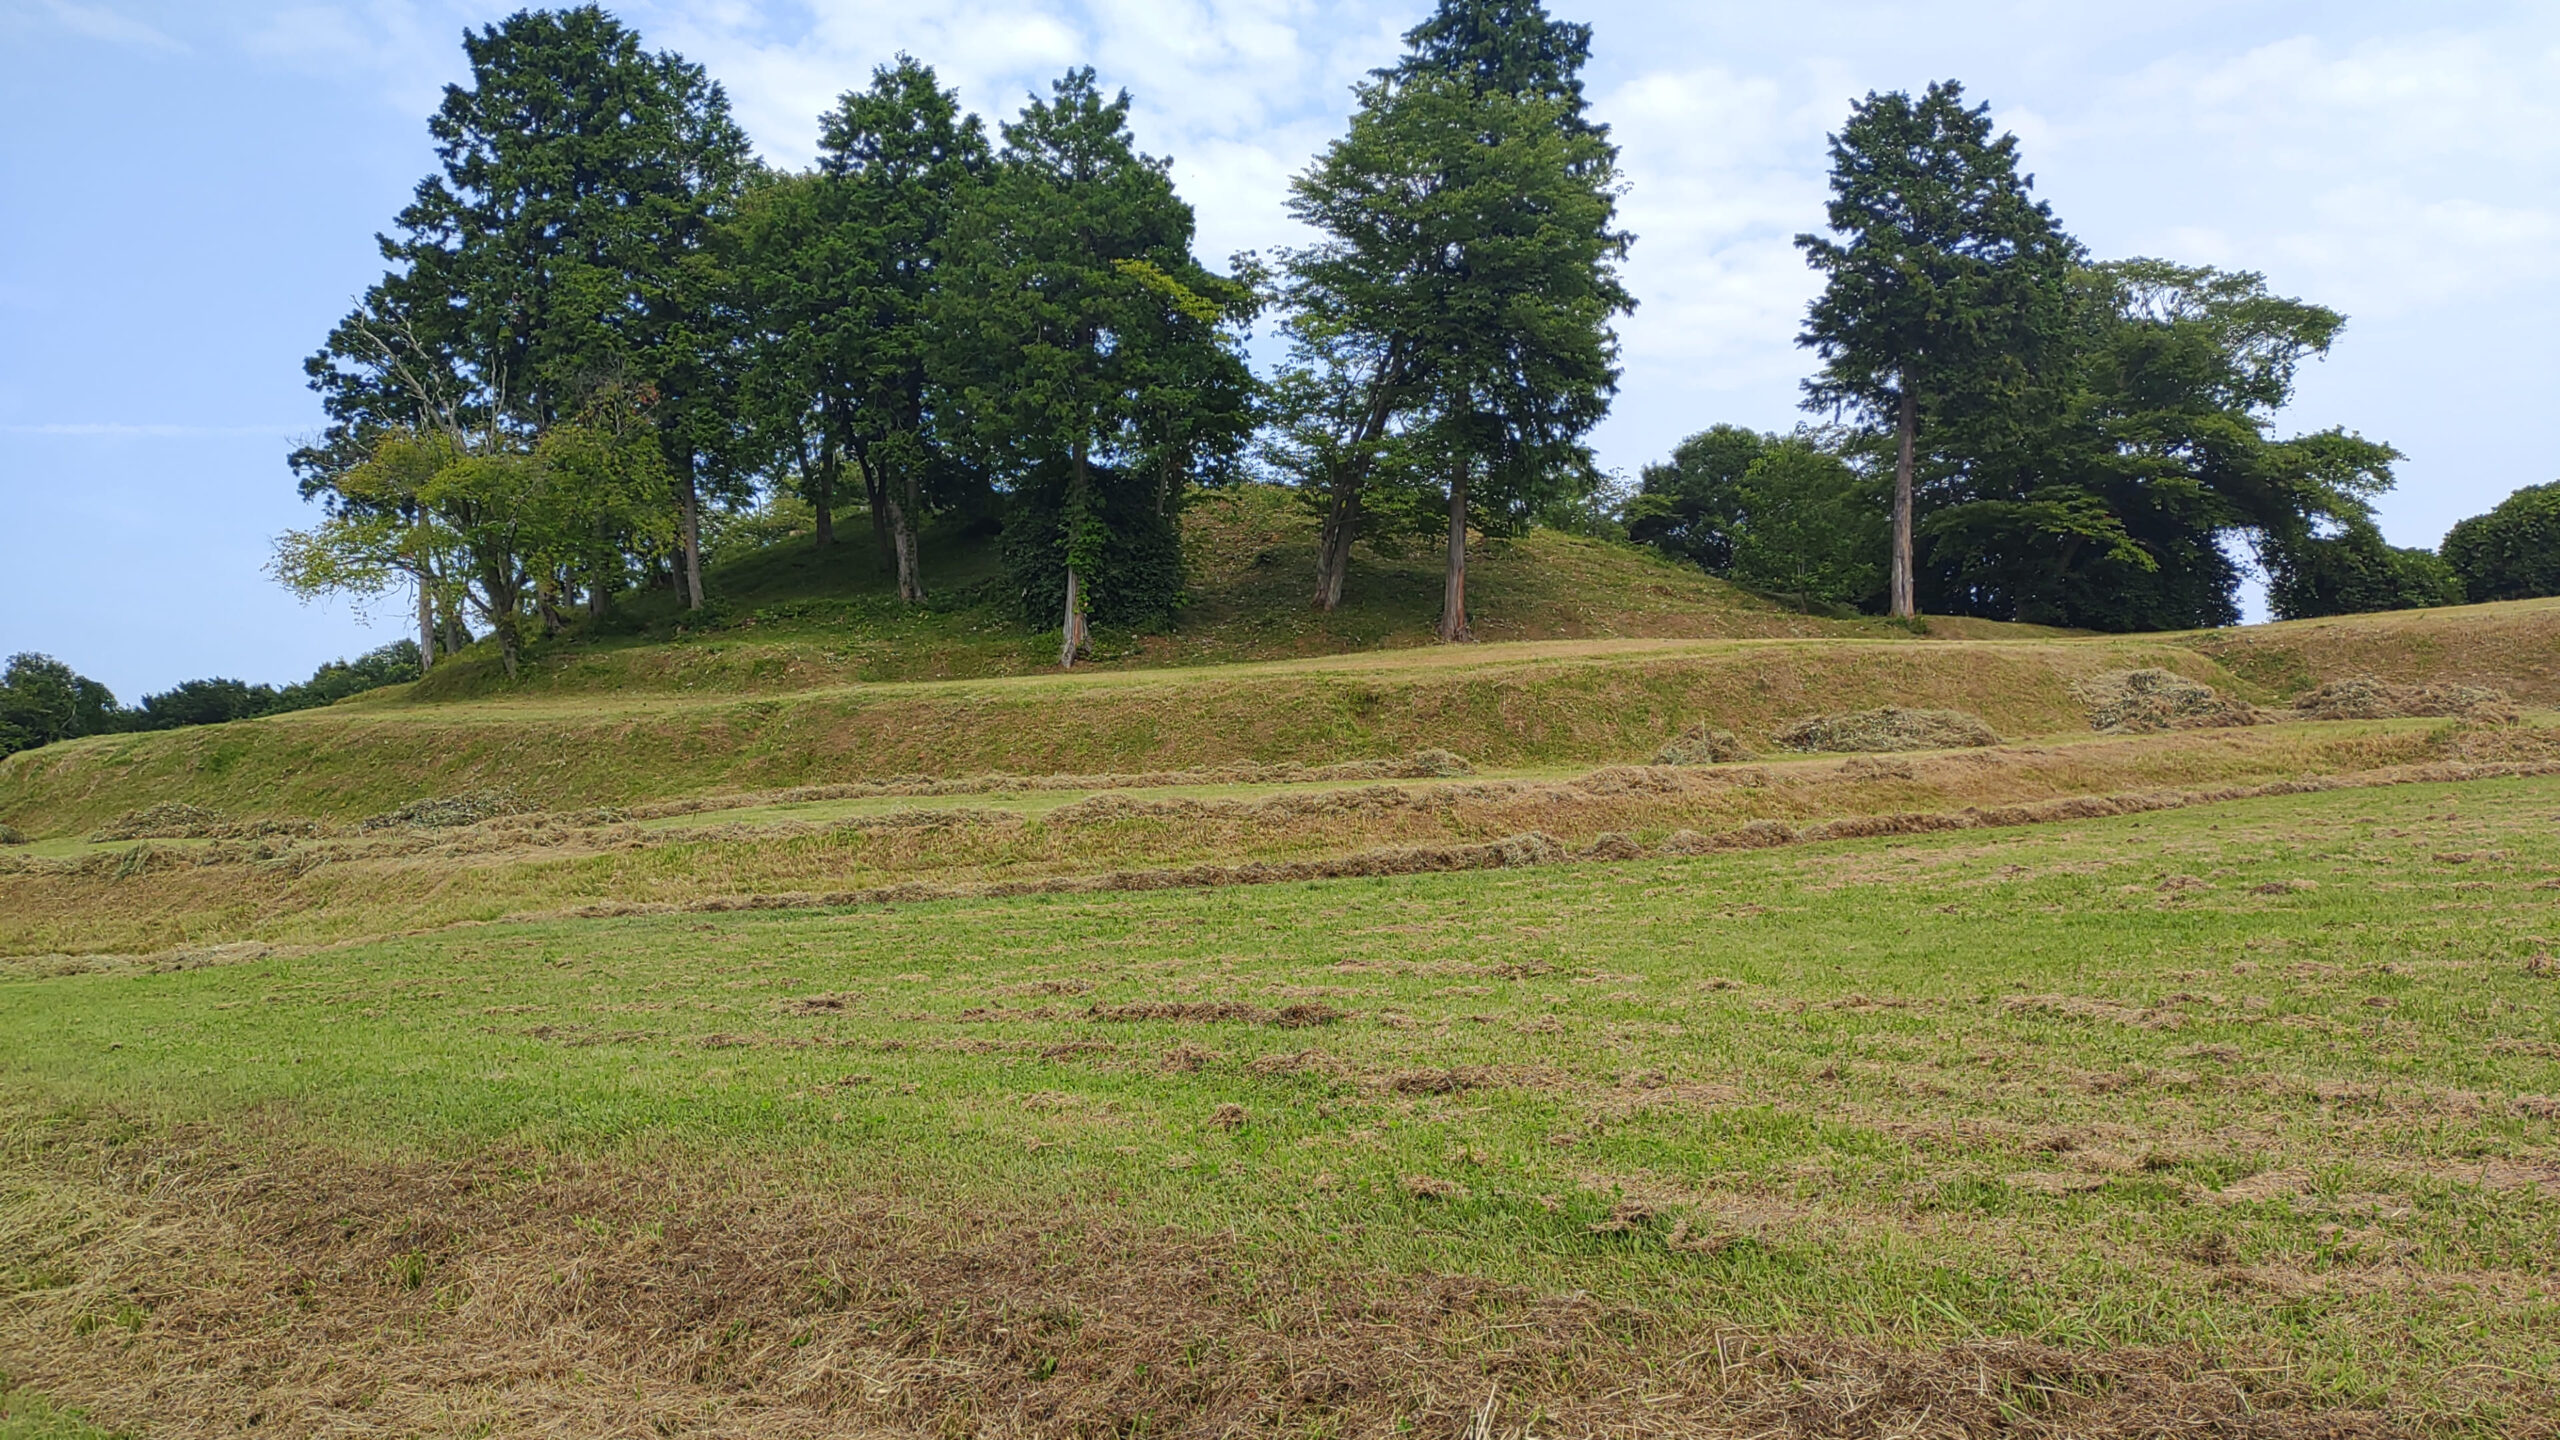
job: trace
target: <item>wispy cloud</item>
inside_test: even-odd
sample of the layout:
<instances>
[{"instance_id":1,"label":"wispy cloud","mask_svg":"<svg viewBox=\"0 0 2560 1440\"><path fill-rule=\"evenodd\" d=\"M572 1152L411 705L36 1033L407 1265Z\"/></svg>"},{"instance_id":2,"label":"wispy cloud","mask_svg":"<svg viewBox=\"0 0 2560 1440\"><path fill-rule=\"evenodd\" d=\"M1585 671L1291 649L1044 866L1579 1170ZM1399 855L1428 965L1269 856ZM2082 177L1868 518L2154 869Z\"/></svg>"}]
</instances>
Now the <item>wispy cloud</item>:
<instances>
[{"instance_id":1,"label":"wispy cloud","mask_svg":"<svg viewBox=\"0 0 2560 1440\"><path fill-rule=\"evenodd\" d=\"M75 3L71 0L44 0L45 8L57 25L79 35L104 42L181 52L187 48L183 43L152 26L101 5Z\"/></svg>"}]
</instances>

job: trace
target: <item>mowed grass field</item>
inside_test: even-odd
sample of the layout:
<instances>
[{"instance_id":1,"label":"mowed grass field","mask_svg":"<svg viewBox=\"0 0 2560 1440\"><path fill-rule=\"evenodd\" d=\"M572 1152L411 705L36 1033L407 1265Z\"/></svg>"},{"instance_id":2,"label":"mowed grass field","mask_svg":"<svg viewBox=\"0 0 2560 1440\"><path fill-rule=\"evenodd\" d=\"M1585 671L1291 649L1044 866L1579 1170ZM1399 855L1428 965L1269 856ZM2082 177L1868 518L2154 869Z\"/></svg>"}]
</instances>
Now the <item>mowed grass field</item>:
<instances>
[{"instance_id":1,"label":"mowed grass field","mask_svg":"<svg viewBox=\"0 0 2560 1440\"><path fill-rule=\"evenodd\" d=\"M1429 558L1364 555L1346 613L1297 611L1309 527L1267 492L1195 509L1219 557L1168 634L1105 637L1099 664L1060 676L987 588L985 537L938 536L936 603L900 610L865 552L777 545L723 571L717 611L680 615L664 595L540 647L516 683L470 656L425 683L262 721L48 746L1 762L0 960L0 1436L1388 1436L2560 1436L2560 601L2140 637L1810 617L1620 547L1538 533L1486 550L1480 646L1428 647ZM1895 754L1800 755L1779 742L1792 720L1893 704L1969 711L1999 744ZM2260 707L2229 728L2095 734L2108 677L2159 669ZM2502 692L2397 699L2354 719L2292 699L2349 677ZM1652 764L1674 736L1727 729L1749 759Z\"/></svg>"},{"instance_id":2,"label":"mowed grass field","mask_svg":"<svg viewBox=\"0 0 2560 1440\"><path fill-rule=\"evenodd\" d=\"M2256 797L2138 815L1718 853L1244 886L482 923L178 970L144 965L0 979L0 1366L14 1383L133 1434L2536 1435L2560 1414L2560 778L2521 776Z\"/></svg>"}]
</instances>

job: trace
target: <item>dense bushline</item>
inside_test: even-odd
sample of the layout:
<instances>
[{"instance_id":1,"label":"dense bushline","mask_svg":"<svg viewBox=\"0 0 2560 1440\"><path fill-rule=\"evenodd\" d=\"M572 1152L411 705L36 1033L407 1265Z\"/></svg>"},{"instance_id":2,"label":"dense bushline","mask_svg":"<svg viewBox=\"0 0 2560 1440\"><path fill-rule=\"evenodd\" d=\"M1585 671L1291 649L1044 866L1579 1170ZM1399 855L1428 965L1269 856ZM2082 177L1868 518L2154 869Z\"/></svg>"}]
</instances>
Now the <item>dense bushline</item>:
<instances>
[{"instance_id":1,"label":"dense bushline","mask_svg":"<svg viewBox=\"0 0 2560 1440\"><path fill-rule=\"evenodd\" d=\"M0 673L0 755L88 735L166 730L318 707L382 686L413 681L421 674L416 642L402 640L348 660L325 662L309 679L281 687L223 678L190 680L145 698L135 707L120 706L107 686L81 675L54 657L32 653L15 654Z\"/></svg>"}]
</instances>

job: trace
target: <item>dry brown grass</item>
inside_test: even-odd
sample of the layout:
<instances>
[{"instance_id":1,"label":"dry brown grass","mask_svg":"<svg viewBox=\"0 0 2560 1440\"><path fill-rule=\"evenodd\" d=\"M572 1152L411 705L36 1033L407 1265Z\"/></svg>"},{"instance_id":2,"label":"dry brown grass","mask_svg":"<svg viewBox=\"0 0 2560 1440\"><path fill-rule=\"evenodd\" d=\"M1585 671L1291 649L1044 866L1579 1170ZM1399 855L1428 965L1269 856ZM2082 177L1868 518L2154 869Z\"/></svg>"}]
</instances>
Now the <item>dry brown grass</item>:
<instances>
[{"instance_id":1,"label":"dry brown grass","mask_svg":"<svg viewBox=\"0 0 2560 1440\"><path fill-rule=\"evenodd\" d=\"M1729 730L1713 729L1703 725L1693 725L1663 745L1653 758L1653 763L1659 765L1699 765L1736 762L1753 758L1737 736Z\"/></svg>"},{"instance_id":2,"label":"dry brown grass","mask_svg":"<svg viewBox=\"0 0 2560 1440\"><path fill-rule=\"evenodd\" d=\"M2096 675L2074 688L2088 706L2091 729L2108 733L2155 733L2167 730L2252 725L2272 719L2255 705L2163 669L2149 668Z\"/></svg>"},{"instance_id":3,"label":"dry brown grass","mask_svg":"<svg viewBox=\"0 0 2560 1440\"><path fill-rule=\"evenodd\" d=\"M2236 675L2285 696L2327 680L2365 673L2399 684L2459 683L2500 689L2530 705L2560 704L2560 598L2472 606L2333 617L2174 636L2178 644L2221 663Z\"/></svg>"},{"instance_id":4,"label":"dry brown grass","mask_svg":"<svg viewBox=\"0 0 2560 1440\"><path fill-rule=\"evenodd\" d=\"M1960 710L1888 706L1871 710L1813 715L1792 721L1779 728L1774 737L1783 748L1806 752L1884 752L1994 746L2000 738L1979 716Z\"/></svg>"},{"instance_id":5,"label":"dry brown grass","mask_svg":"<svg viewBox=\"0 0 2560 1440\"><path fill-rule=\"evenodd\" d=\"M777 698L639 697L626 701L349 706L151 735L94 737L0 759L0 818L46 838L85 832L136 806L177 800L233 816L349 823L429 797L508 788L555 809L647 807L710 796L880 785L911 792L920 784L998 774L1071 776L1205 773L1454 751L1489 769L1644 760L1692 724L1728 729L1756 744L1791 716L1891 705L1967 710L2009 735L2060 734L2086 724L2072 683L2101 671L2160 665L2217 684L2228 677L2191 655L2148 642L1613 641L1467 646L1181 671L1107 672L975 682L886 685Z\"/></svg>"},{"instance_id":6,"label":"dry brown grass","mask_svg":"<svg viewBox=\"0 0 2560 1440\"><path fill-rule=\"evenodd\" d=\"M499 1152L460 1161L362 1159L305 1142L151 1132L111 1118L15 1126L7 1152L11 1252L45 1281L0 1310L0 1336L17 1377L111 1425L146 1426L153 1436L445 1434L827 1436L929 1435L1552 1434L1730 1437L2382 1437L2422 1433L2416 1416L2324 1406L2285 1372L2191 1350L2083 1350L1998 1340L1923 1351L1872 1340L1716 1328L1470 1280L1347 1273L1316 1255L1248 1257L1231 1242L1128 1228L1103 1205L996 1212L671 1154L632 1164ZM2516 1402L2540 1382L2482 1373L2468 1384ZM1463 1199L1456 1181L1418 1175L1407 1189L1425 1202ZM2505 1432L2524 1440L2555 1433L2548 1411Z\"/></svg>"},{"instance_id":7,"label":"dry brown grass","mask_svg":"<svg viewBox=\"0 0 2560 1440\"><path fill-rule=\"evenodd\" d=\"M1277 795L1256 800L1092 798L1033 821L1006 811L942 811L841 822L693 832L585 831L469 833L447 841L409 835L374 854L363 840L316 843L261 860L252 844L104 854L77 861L0 859L12 902L0 916L0 952L22 971L130 963L176 964L262 953L253 942L326 943L394 930L482 919L861 906L953 898L1126 892L1477 870L2067 821L2318 790L2552 773L2560 764L2560 730L2340 725L2204 731L1940 755L1711 767L1611 767L1567 782L1487 781Z\"/></svg>"}]
</instances>

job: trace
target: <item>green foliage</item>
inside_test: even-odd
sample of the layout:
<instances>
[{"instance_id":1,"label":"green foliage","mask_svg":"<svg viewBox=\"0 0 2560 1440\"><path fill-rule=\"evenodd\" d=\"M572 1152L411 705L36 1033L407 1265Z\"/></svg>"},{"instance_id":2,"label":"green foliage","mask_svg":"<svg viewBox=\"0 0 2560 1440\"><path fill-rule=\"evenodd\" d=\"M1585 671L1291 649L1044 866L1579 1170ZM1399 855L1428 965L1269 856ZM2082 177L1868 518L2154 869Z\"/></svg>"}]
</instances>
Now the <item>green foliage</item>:
<instances>
[{"instance_id":1,"label":"green foliage","mask_svg":"<svg viewBox=\"0 0 2560 1440\"><path fill-rule=\"evenodd\" d=\"M1105 98L1088 68L1071 72L1003 129L1004 148L990 180L961 211L945 262L939 370L947 431L1012 490L1004 537L1010 585L1026 617L1065 616L1068 658L1080 647L1083 614L1152 622L1168 615L1180 596L1178 513L1189 487L1229 466L1250 430L1250 381L1227 325L1251 315L1251 291L1204 269L1190 253L1194 216L1169 182L1166 162L1137 153L1127 127L1128 95ZM1068 575L1081 585L1070 607Z\"/></svg>"},{"instance_id":2,"label":"green foliage","mask_svg":"<svg viewBox=\"0 0 2560 1440\"><path fill-rule=\"evenodd\" d=\"M2488 513L2460 521L2447 535L2440 550L2472 601L2508 600L2560 595L2560 481L2519 489Z\"/></svg>"},{"instance_id":3,"label":"green foliage","mask_svg":"<svg viewBox=\"0 0 2560 1440\"><path fill-rule=\"evenodd\" d=\"M1820 407L1851 406L1888 425L1908 393L1934 418L1949 413L1997 413L2029 400L2041 362L2059 345L2066 318L2063 281L2080 252L2019 170L2016 136L1993 136L1987 104L1966 108L1960 83L1933 83L1917 101L1901 92L1869 93L1831 142L1830 237L1802 234L1795 242L1827 284L1809 308L1800 343L1820 355L1823 369L1805 385L1809 403Z\"/></svg>"},{"instance_id":4,"label":"green foliage","mask_svg":"<svg viewBox=\"0 0 2560 1440\"><path fill-rule=\"evenodd\" d=\"M325 662L308 680L281 688L224 678L190 680L145 698L136 707L122 708L105 685L80 675L52 657L27 652L12 657L0 675L0 755L83 736L169 729L216 723L329 704L362 691L420 678L419 651L415 641L401 640L348 661Z\"/></svg>"},{"instance_id":5,"label":"green foliage","mask_svg":"<svg viewBox=\"0 0 2560 1440\"><path fill-rule=\"evenodd\" d=\"M1745 475L1768 448L1770 438L1744 427L1720 423L1679 443L1668 461L1643 467L1639 491L1625 510L1629 537L1696 564L1711 574L1725 574L1733 564L1734 536L1744 511L1740 490Z\"/></svg>"},{"instance_id":6,"label":"green foliage","mask_svg":"<svg viewBox=\"0 0 2560 1440\"><path fill-rule=\"evenodd\" d=\"M558 11L524 11L464 36L472 84L450 86L429 125L440 161L382 243L391 267L305 366L333 422L321 441L292 455L306 495L327 499L334 518L391 519L413 531L422 525L415 484L351 493L346 484L392 434L439 435L487 460L532 452L550 429L609 404L633 409L662 454L657 476L668 506L692 513L698 478L731 490L741 478L716 401L730 384L721 372L732 344L707 263L707 237L751 172L747 143L717 85L677 55L643 51L637 34L591 4ZM415 536L388 543L382 528L322 535L300 572L318 582L336 554L359 584L395 569L449 599L467 584L486 592L496 569L483 557L462 557L463 576L434 568L433 546ZM575 584L602 593L623 583L626 550L598 535L561 562L575 573L542 577L545 593ZM447 477L447 490L506 488L489 464ZM657 547L636 552L652 564L677 537L671 529Z\"/></svg>"},{"instance_id":7,"label":"green foliage","mask_svg":"<svg viewBox=\"0 0 2560 1440\"><path fill-rule=\"evenodd\" d=\"M925 65L904 56L875 70L869 89L847 92L821 120L820 164L811 174L779 178L751 192L726 237L731 285L748 335L742 412L759 454L831 521L848 465L860 480L866 504L891 533L906 599L922 599L914 536L930 512L965 500L984 485L937 440L930 387L945 246L959 209L984 180L993 160L981 126Z\"/></svg>"},{"instance_id":8,"label":"green foliage","mask_svg":"<svg viewBox=\"0 0 2560 1440\"><path fill-rule=\"evenodd\" d=\"M2278 619L2286 619L2463 604L2465 585L2451 564L2430 550L2390 546L2370 522L2351 524L2336 536L2295 535L2266 548L2270 608Z\"/></svg>"},{"instance_id":9,"label":"green foliage","mask_svg":"<svg viewBox=\"0 0 2560 1440\"><path fill-rule=\"evenodd\" d=\"M111 691L101 683L75 673L68 665L47 655L28 652L13 655L0 673L0 756L88 734L105 733L123 728L123 716Z\"/></svg>"},{"instance_id":10,"label":"green foliage","mask_svg":"<svg viewBox=\"0 0 2560 1440\"><path fill-rule=\"evenodd\" d=\"M1628 536L1750 588L1791 597L1801 606L1854 604L1872 600L1882 586L1886 539L1880 484L1851 461L1843 446L1857 444L1858 436L1835 431L1776 436L1722 423L1683 440L1668 462L1645 467L1640 490L1624 509Z\"/></svg>"},{"instance_id":11,"label":"green foliage","mask_svg":"<svg viewBox=\"0 0 2560 1440\"><path fill-rule=\"evenodd\" d=\"M1404 59L1361 86L1350 129L1292 182L1291 213L1326 237L1284 257L1293 357L1280 387L1283 467L1317 489L1313 504L1327 517L1317 585L1320 608L1336 603L1350 543L1359 534L1418 526L1448 484L1463 484L1473 523L1499 534L1592 494L1598 479L1581 438L1604 413L1618 377L1611 317L1634 304L1616 274L1631 238L1615 229L1616 149L1585 115L1579 72L1588 55L1588 28L1554 23L1533 0L1447 0L1408 36Z\"/></svg>"},{"instance_id":12,"label":"green foliage","mask_svg":"<svg viewBox=\"0 0 2560 1440\"><path fill-rule=\"evenodd\" d=\"M1796 598L1800 604L1849 604L1871 599L1883 586L1886 536L1877 485L1813 438L1798 436L1768 440L1733 489L1739 522L1733 530L1729 577L1741 585Z\"/></svg>"}]
</instances>

